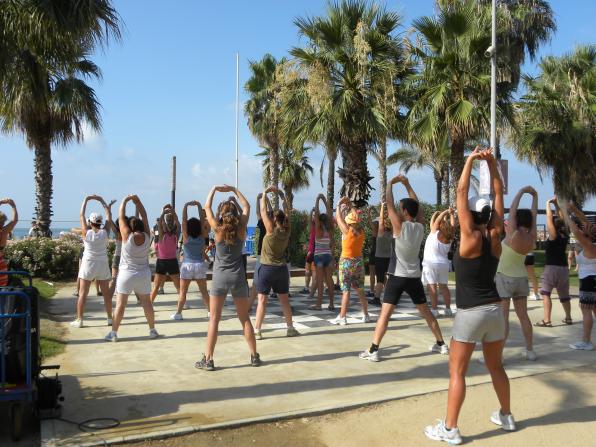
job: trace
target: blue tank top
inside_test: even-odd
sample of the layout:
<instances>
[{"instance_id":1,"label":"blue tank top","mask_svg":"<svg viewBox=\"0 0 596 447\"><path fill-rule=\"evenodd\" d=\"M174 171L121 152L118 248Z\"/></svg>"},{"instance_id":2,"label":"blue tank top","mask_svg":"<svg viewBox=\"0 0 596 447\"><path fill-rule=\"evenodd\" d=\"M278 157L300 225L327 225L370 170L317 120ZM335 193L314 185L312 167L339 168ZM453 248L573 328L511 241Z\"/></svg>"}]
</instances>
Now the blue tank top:
<instances>
[{"instance_id":1,"label":"blue tank top","mask_svg":"<svg viewBox=\"0 0 596 447\"><path fill-rule=\"evenodd\" d=\"M187 239L186 243L183 244L184 258L184 262L204 262L204 256L203 256L205 244L205 238L201 237L194 238L189 236Z\"/></svg>"}]
</instances>

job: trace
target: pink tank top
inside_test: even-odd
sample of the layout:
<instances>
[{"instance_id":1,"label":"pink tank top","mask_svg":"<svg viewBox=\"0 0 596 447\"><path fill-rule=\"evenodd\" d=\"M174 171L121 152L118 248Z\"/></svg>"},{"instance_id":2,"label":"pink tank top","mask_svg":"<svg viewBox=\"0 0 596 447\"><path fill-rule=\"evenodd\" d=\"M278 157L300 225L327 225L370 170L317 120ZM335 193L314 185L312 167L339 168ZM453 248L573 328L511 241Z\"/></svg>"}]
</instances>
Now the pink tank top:
<instances>
[{"instance_id":1,"label":"pink tank top","mask_svg":"<svg viewBox=\"0 0 596 447\"><path fill-rule=\"evenodd\" d=\"M156 253L158 259L173 259L177 258L177 236L175 233L173 234L164 233L160 238L159 242L156 243Z\"/></svg>"}]
</instances>

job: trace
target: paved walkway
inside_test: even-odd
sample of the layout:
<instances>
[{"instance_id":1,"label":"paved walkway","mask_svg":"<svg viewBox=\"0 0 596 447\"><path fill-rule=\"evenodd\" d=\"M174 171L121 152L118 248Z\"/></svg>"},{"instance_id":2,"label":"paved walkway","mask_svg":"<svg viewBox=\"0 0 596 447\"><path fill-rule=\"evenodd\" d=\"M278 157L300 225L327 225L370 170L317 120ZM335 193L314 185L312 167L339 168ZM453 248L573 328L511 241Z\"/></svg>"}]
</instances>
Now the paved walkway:
<instances>
[{"instance_id":1,"label":"paved walkway","mask_svg":"<svg viewBox=\"0 0 596 447\"><path fill-rule=\"evenodd\" d=\"M383 362L371 363L358 359L357 354L370 344L374 324L353 323L343 327L332 326L324 320L336 315L306 310L308 299L296 293L303 280L295 277L292 300L301 337L285 338L278 306L270 306L263 340L257 343L264 363L260 368L248 367L248 351L232 306L226 305L214 359L218 371L208 372L196 370L194 365L204 348L208 320L197 294L190 294L192 309L185 312L185 321L173 322L168 318L175 308L176 296L171 283L166 286L166 295L158 296L156 307L157 329L164 337L150 341L141 307L130 304L120 331L118 343L105 343L102 338L108 331L102 309L102 298L90 298L84 329L69 329L67 351L50 362L60 364L65 397L63 418L75 422L104 417L118 418L120 427L88 433L79 431L76 425L57 420L42 422L42 445L94 445L186 433L212 428L355 407L367 403L380 402L447 389L448 382L447 357L427 352L434 340L424 321L417 317L407 296L390 326L382 346ZM535 364L521 360L521 335L514 313L511 314L512 330L506 354L506 367L511 377L520 377L596 363L596 352L578 352L566 347L580 335L581 325L556 324L552 329L535 328L536 351L540 357ZM53 300L52 311L66 322L71 319L75 304L71 289L65 288ZM487 383L490 379L484 366L475 361L470 364L468 384ZM542 302L529 301L531 320L536 321L542 317ZM439 320L446 340L450 336L453 319L444 317ZM562 308L555 301L553 322L562 320ZM579 318L577 300L573 300L573 316ZM359 315L358 304L353 300L353 318Z\"/></svg>"}]
</instances>

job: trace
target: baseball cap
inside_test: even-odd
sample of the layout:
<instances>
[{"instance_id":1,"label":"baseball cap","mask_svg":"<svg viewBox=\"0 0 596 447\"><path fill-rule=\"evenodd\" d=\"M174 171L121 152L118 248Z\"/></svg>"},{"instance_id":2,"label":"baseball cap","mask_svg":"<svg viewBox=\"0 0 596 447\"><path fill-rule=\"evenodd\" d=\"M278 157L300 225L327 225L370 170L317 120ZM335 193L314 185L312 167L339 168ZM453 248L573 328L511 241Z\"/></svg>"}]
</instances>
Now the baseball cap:
<instances>
[{"instance_id":1,"label":"baseball cap","mask_svg":"<svg viewBox=\"0 0 596 447\"><path fill-rule=\"evenodd\" d=\"M98 225L102 223L103 218L101 214L93 212L93 213L90 214L89 219L88 219L90 223Z\"/></svg>"},{"instance_id":2,"label":"baseball cap","mask_svg":"<svg viewBox=\"0 0 596 447\"><path fill-rule=\"evenodd\" d=\"M470 211L481 213L485 207L492 208L491 202L489 198L485 196L475 196L470 198L468 203Z\"/></svg>"}]
</instances>

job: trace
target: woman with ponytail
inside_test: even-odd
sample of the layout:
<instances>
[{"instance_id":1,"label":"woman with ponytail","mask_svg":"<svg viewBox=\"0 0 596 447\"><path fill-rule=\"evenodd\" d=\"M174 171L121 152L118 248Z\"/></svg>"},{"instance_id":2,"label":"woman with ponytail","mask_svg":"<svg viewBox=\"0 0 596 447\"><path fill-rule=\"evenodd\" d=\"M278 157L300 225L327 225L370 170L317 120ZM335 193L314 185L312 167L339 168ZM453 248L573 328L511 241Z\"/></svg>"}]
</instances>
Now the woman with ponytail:
<instances>
[{"instance_id":1,"label":"woman with ponytail","mask_svg":"<svg viewBox=\"0 0 596 447\"><path fill-rule=\"evenodd\" d=\"M155 247L157 258L153 289L151 295L151 301L154 302L159 291L162 290L167 276L172 280L178 295L180 292L180 271L177 254L177 247L180 231L180 225L178 217L174 209L170 204L166 204L162 209L162 213L157 223L158 230L155 242Z\"/></svg>"},{"instance_id":2,"label":"woman with ponytail","mask_svg":"<svg viewBox=\"0 0 596 447\"><path fill-rule=\"evenodd\" d=\"M218 333L218 328L226 296L231 291L238 317L242 325L245 338L249 346L251 366L261 366L260 356L256 351L256 343L252 325L249 316L249 295L242 256L242 252L250 210L250 205L242 193L236 188L226 185L213 187L208 196L205 207L206 215L209 223L215 234L216 250L214 263L210 297L210 318L205 352L201 360L195 363L195 368L211 371L215 369L213 355ZM241 210L234 200L229 199L219 205L216 216L212 210L213 198L216 192L233 192L238 198L241 205Z\"/></svg>"}]
</instances>

